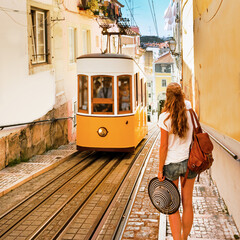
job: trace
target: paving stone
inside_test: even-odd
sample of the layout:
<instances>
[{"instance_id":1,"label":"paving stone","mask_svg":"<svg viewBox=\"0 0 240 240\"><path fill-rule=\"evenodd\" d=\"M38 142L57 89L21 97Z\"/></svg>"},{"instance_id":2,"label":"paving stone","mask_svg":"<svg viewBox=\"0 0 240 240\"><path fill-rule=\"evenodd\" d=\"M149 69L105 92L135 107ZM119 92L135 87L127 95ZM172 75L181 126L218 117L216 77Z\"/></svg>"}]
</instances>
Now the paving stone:
<instances>
[{"instance_id":1,"label":"paving stone","mask_svg":"<svg viewBox=\"0 0 240 240\"><path fill-rule=\"evenodd\" d=\"M211 181L210 175L208 171L200 175L200 181L195 183L193 194L194 220L192 229L190 235L189 240L221 240L225 239L233 240L240 236L237 228L231 216L227 212L224 202L221 198L216 187ZM159 212L153 206L148 196L148 183L152 178L157 176L158 164L158 160L159 138L155 144L147 165L134 203L123 235L122 240L139 239L158 239L159 223ZM36 156L32 158L26 163L21 163L13 167L4 169L0 171L0 194L11 186L18 184L20 180L32 175L36 172L38 172L62 161L62 159L71 154L77 151L75 144L69 144L60 147L56 150L50 150L45 154ZM95 220L95 214L98 212L97 209L101 209L102 203L107 197L100 198L100 195L96 197L90 206L84 210L85 215L82 215L71 229L69 233L65 235L63 239L84 239L86 230L91 226L91 222ZM21 236L22 229L23 227L29 231L37 227L32 225L31 219L26 226L22 226L11 236L5 239L26 239L27 236ZM112 228L102 229L101 234L98 239L109 239L113 229ZM172 239L170 226L167 216L166 234L166 239ZM44 219L44 215L47 215L48 209L42 209L43 212L36 213L43 215L37 219L39 225ZM117 221L117 213L121 210L116 207L114 215L110 222ZM179 212L182 214L182 205ZM127 199L129 196L122 196ZM32 219L37 216L33 215ZM43 196L38 197L42 198Z\"/></svg>"},{"instance_id":2,"label":"paving stone","mask_svg":"<svg viewBox=\"0 0 240 240\"><path fill-rule=\"evenodd\" d=\"M220 240L227 239L231 240L235 239L234 236L239 236L238 230L232 218L228 214L223 200L222 200L216 187L212 182L208 170L200 175L200 181L195 183L193 194L193 204L195 215L192 229L190 235L189 240L196 240L200 239L205 240ZM158 158L159 140L157 140L145 170L144 176L140 185L128 221L125 228L122 240L133 239L158 239L159 223L159 213L152 205L148 197L147 188L149 182L152 178L157 176L158 164ZM167 216L166 239L171 240L173 239L171 233L168 217ZM180 214L182 214L182 205L180 208Z\"/></svg>"},{"instance_id":3,"label":"paving stone","mask_svg":"<svg viewBox=\"0 0 240 240\"><path fill-rule=\"evenodd\" d=\"M64 161L69 156L76 152L76 146L72 144L68 144L70 145L61 146L59 149L51 150L42 155L37 155L33 157L27 162L22 162L14 166L5 168L0 171L0 196L4 195L10 191L26 182L39 175L55 167Z\"/></svg>"}]
</instances>

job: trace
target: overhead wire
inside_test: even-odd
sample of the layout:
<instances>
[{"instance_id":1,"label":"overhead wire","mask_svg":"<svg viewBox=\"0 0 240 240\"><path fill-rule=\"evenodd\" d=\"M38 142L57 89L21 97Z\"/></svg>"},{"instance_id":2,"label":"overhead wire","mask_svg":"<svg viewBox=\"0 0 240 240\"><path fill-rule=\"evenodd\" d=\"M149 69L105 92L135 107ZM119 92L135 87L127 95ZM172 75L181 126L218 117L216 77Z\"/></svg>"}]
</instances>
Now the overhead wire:
<instances>
[{"instance_id":1,"label":"overhead wire","mask_svg":"<svg viewBox=\"0 0 240 240\"><path fill-rule=\"evenodd\" d=\"M159 38L158 30L158 26L156 17L155 10L154 1L152 0L152 4L154 16L156 28L157 35Z\"/></svg>"},{"instance_id":2,"label":"overhead wire","mask_svg":"<svg viewBox=\"0 0 240 240\"><path fill-rule=\"evenodd\" d=\"M27 25L23 24L20 23L11 16L7 11L11 10L9 9L7 10L1 7L0 10L4 12L8 17L12 19L12 21L13 21L17 24L24 27L27 27ZM17 12L17 10L12 10L12 12Z\"/></svg>"},{"instance_id":3,"label":"overhead wire","mask_svg":"<svg viewBox=\"0 0 240 240\"><path fill-rule=\"evenodd\" d=\"M0 6L0 11L4 12L8 17L12 19L12 21L19 25L23 27L27 27L29 26L18 22L15 18L11 16L8 12L23 14L27 14L27 12L25 11L23 11L16 9L5 8ZM51 28L59 22L57 21L53 22L51 22L46 24L47 26L51 26L49 27ZM44 16L46 17L41 21L39 23L40 25L43 21L44 23L48 18L48 16ZM58 5L59 10L57 14L57 18L58 18L60 10L61 10L59 4ZM36 27L36 24L32 24L31 27ZM63 13L63 11L60 12Z\"/></svg>"},{"instance_id":4,"label":"overhead wire","mask_svg":"<svg viewBox=\"0 0 240 240\"><path fill-rule=\"evenodd\" d=\"M148 0L149 5L153 21L153 22L157 36L159 36L158 31L158 27L156 19L155 10L155 9L154 5L153 0L152 1L152 6L150 0Z\"/></svg>"},{"instance_id":5,"label":"overhead wire","mask_svg":"<svg viewBox=\"0 0 240 240\"><path fill-rule=\"evenodd\" d=\"M18 10L19 9L14 9L3 7L0 6L0 10L11 12L13 12L22 14L26 14L26 11Z\"/></svg>"},{"instance_id":6,"label":"overhead wire","mask_svg":"<svg viewBox=\"0 0 240 240\"><path fill-rule=\"evenodd\" d=\"M128 2L125 0L126 4L132 18L136 25L137 27L138 25L135 20L134 16L130 7L129 6ZM138 31L140 32L140 30ZM140 33L140 34L141 34L142 33Z\"/></svg>"}]
</instances>

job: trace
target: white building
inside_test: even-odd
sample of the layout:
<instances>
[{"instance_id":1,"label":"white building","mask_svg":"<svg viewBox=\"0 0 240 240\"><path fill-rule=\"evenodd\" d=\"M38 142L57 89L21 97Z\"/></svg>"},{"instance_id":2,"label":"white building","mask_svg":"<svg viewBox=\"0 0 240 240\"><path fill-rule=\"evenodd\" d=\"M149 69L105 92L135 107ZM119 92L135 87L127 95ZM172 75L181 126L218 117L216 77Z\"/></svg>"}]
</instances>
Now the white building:
<instances>
[{"instance_id":1,"label":"white building","mask_svg":"<svg viewBox=\"0 0 240 240\"><path fill-rule=\"evenodd\" d=\"M82 54L93 52L100 52L101 44L101 30L95 20L94 16L79 11L77 6L78 0L70 1L40 0L35 1L27 0L9 0L7 1L1 1L0 22L1 44L0 70L1 74L0 103L0 113L1 111L0 125L14 124L33 121L43 116L50 110L58 107L63 104L68 104L70 114L73 108L73 104L76 100L76 57ZM66 111L65 116L69 115Z\"/></svg>"}]
</instances>

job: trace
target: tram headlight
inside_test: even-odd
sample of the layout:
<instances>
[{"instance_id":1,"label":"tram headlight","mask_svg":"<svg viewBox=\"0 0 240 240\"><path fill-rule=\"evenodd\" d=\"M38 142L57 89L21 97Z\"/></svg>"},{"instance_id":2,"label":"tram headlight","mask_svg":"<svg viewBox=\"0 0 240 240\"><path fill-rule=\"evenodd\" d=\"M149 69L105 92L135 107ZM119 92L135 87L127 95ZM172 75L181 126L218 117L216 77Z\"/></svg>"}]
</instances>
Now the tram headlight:
<instances>
[{"instance_id":1,"label":"tram headlight","mask_svg":"<svg viewBox=\"0 0 240 240\"><path fill-rule=\"evenodd\" d=\"M105 137L108 133L107 129L104 127L100 127L97 132L100 137Z\"/></svg>"}]
</instances>

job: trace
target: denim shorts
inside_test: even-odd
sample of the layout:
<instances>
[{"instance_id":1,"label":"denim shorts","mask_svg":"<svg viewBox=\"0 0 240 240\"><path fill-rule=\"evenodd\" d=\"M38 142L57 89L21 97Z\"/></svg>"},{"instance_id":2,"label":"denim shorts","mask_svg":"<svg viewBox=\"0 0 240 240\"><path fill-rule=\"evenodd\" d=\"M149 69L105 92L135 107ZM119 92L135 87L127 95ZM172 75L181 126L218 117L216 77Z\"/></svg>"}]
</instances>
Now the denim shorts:
<instances>
[{"instance_id":1,"label":"denim shorts","mask_svg":"<svg viewBox=\"0 0 240 240\"><path fill-rule=\"evenodd\" d=\"M188 159L177 163L171 163L167 165L164 165L163 172L164 176L168 179L172 181L174 181L178 179L180 175L181 176L184 177L187 170L187 165ZM189 173L187 179L192 179L196 177L197 175L197 173L190 170L189 169Z\"/></svg>"}]
</instances>

